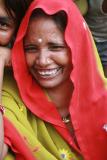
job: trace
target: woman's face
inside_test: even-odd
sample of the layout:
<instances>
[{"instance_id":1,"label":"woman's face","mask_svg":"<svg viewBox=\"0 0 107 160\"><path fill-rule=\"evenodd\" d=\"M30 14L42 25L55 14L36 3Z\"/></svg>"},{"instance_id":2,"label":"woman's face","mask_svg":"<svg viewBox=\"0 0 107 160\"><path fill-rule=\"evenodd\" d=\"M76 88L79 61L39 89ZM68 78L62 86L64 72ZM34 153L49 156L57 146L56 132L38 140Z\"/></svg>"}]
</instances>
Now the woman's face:
<instances>
[{"instance_id":1,"label":"woman's face","mask_svg":"<svg viewBox=\"0 0 107 160\"><path fill-rule=\"evenodd\" d=\"M8 15L4 7L2 0L0 0L0 46L4 46L8 44L10 42L15 30L15 24L12 18L8 16Z\"/></svg>"},{"instance_id":2,"label":"woman's face","mask_svg":"<svg viewBox=\"0 0 107 160\"><path fill-rule=\"evenodd\" d=\"M72 66L70 60L70 51L65 42L64 39L63 33L61 32L53 20L50 18L38 17L40 18L32 18L30 21L27 31L27 33L24 39L24 47L27 64L31 73L33 77L42 87L47 88L53 88L58 86L62 84L63 82L68 81L69 81L70 74L72 69Z\"/></svg>"}]
</instances>

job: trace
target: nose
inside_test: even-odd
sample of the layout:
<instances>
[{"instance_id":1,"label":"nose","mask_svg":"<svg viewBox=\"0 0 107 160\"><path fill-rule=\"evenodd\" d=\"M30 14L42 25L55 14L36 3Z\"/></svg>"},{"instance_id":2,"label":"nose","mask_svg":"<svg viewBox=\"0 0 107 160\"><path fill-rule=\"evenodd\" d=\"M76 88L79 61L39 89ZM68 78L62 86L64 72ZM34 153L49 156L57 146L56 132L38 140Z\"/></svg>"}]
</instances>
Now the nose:
<instances>
[{"instance_id":1,"label":"nose","mask_svg":"<svg viewBox=\"0 0 107 160\"><path fill-rule=\"evenodd\" d=\"M52 61L49 53L47 52L49 51L43 50L39 53L39 54L36 60L36 64L40 66L40 67L44 67L47 66L52 63Z\"/></svg>"}]
</instances>

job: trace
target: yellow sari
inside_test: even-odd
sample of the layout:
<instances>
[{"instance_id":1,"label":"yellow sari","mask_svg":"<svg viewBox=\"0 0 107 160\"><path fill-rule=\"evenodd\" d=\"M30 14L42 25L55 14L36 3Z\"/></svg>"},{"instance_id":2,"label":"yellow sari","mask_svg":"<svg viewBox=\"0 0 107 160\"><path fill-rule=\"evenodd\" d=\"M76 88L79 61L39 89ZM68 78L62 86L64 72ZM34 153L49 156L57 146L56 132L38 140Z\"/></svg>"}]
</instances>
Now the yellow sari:
<instances>
[{"instance_id":1,"label":"yellow sari","mask_svg":"<svg viewBox=\"0 0 107 160\"><path fill-rule=\"evenodd\" d=\"M8 117L8 121L10 121L10 123L14 124L14 126L7 126L10 128L12 127L16 129L15 132L18 132L19 135L24 144L25 143L29 150L29 154L31 153L34 157L34 159L41 160L79 160L81 159L79 155L74 149L70 147L67 143L59 134L56 130L51 124L44 121L32 114L26 107L23 103L18 92L17 87L15 81L12 77L12 75L9 71L8 73L6 73L4 77L3 96L2 100L5 107L5 112L4 117ZM14 153L12 156L12 152L8 154L5 160L14 160L16 156L21 156L20 154L24 154L23 150L19 155L17 146L18 144L18 140L16 146L12 144L17 136L13 135L11 135L10 140L7 132L7 136L5 137L6 143L10 146ZM8 139L11 141L11 145L9 142L8 144ZM21 160L22 157L19 159Z\"/></svg>"}]
</instances>

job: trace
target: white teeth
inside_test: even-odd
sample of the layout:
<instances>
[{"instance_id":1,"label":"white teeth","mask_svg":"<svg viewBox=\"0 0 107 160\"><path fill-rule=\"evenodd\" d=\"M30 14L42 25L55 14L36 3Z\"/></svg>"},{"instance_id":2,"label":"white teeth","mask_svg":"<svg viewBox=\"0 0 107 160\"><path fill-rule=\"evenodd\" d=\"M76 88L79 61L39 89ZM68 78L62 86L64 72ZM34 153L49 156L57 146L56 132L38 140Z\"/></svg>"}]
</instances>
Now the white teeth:
<instances>
[{"instance_id":1,"label":"white teeth","mask_svg":"<svg viewBox=\"0 0 107 160\"><path fill-rule=\"evenodd\" d=\"M42 76L48 76L55 75L57 73L58 69L52 69L54 70L42 71L38 71L38 73Z\"/></svg>"}]
</instances>

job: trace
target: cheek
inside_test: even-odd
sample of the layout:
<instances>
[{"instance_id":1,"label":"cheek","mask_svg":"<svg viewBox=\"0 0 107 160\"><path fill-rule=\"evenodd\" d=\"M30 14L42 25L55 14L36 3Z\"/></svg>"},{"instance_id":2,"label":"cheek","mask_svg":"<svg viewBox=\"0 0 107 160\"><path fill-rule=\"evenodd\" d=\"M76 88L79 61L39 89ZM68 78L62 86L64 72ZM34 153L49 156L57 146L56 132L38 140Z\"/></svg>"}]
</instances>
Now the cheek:
<instances>
[{"instance_id":1,"label":"cheek","mask_svg":"<svg viewBox=\"0 0 107 160\"><path fill-rule=\"evenodd\" d=\"M13 30L11 31L7 31L9 32L4 31L0 31L0 45L6 45L10 42L14 32Z\"/></svg>"},{"instance_id":2,"label":"cheek","mask_svg":"<svg viewBox=\"0 0 107 160\"><path fill-rule=\"evenodd\" d=\"M26 62L28 67L29 66L30 68L31 64L31 60L29 56L28 55L24 56L26 57Z\"/></svg>"},{"instance_id":3,"label":"cheek","mask_svg":"<svg viewBox=\"0 0 107 160\"><path fill-rule=\"evenodd\" d=\"M70 62L71 64L71 56L66 52L59 52L61 53L57 53L52 56L52 57L54 60L55 61L57 62L55 63L59 63L57 64L65 66L68 65Z\"/></svg>"},{"instance_id":4,"label":"cheek","mask_svg":"<svg viewBox=\"0 0 107 160\"><path fill-rule=\"evenodd\" d=\"M35 56L31 54L27 54L25 55L27 64L30 68L32 65L33 65L35 60Z\"/></svg>"}]
</instances>

